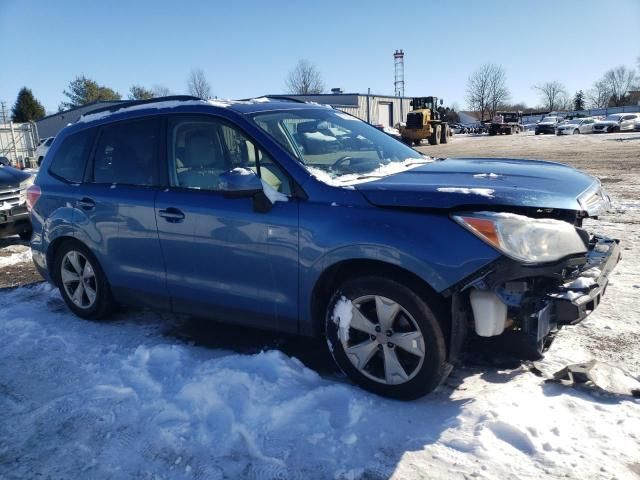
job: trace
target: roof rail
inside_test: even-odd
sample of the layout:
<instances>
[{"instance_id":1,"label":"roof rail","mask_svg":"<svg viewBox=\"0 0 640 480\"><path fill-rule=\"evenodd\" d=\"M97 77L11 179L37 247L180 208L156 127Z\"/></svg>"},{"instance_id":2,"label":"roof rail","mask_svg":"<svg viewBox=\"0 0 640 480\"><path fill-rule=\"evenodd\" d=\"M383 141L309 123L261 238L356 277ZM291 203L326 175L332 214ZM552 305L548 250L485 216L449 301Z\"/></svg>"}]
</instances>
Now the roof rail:
<instances>
[{"instance_id":1,"label":"roof rail","mask_svg":"<svg viewBox=\"0 0 640 480\"><path fill-rule=\"evenodd\" d=\"M102 112L115 112L118 110L138 105L151 104L166 101L183 101L202 100L201 98L188 95L173 95L171 96L157 97L149 99L143 100L124 101L121 103L100 108L86 112L87 115Z\"/></svg>"},{"instance_id":2,"label":"roof rail","mask_svg":"<svg viewBox=\"0 0 640 480\"><path fill-rule=\"evenodd\" d=\"M276 100L289 101L297 103L308 103L304 100L298 99L299 98L294 98L284 95L265 95L262 97Z\"/></svg>"}]
</instances>

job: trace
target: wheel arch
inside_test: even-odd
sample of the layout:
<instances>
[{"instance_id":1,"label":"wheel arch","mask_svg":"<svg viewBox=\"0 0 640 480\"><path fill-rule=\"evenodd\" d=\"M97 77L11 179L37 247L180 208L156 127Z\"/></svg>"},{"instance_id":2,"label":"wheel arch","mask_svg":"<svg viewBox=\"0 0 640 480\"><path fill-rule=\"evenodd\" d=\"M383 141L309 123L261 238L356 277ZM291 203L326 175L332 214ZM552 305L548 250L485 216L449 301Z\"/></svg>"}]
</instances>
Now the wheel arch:
<instances>
[{"instance_id":1,"label":"wheel arch","mask_svg":"<svg viewBox=\"0 0 640 480\"><path fill-rule=\"evenodd\" d=\"M366 259L348 259L334 263L324 270L314 284L311 295L310 304L312 334L317 337L321 336L324 330L325 308L335 288L347 279L352 277L365 275L392 278L397 281L404 284L426 300L439 322L448 344L450 329L450 299L439 294L428 282L409 270L400 266L380 260Z\"/></svg>"}]
</instances>

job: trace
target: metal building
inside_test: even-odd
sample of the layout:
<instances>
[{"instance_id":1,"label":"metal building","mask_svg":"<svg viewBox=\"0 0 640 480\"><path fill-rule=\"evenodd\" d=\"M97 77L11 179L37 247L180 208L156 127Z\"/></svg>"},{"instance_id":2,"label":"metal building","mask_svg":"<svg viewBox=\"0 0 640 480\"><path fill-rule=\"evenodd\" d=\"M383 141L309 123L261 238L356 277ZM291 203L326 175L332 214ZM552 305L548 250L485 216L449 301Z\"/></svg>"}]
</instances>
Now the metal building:
<instances>
[{"instance_id":1,"label":"metal building","mask_svg":"<svg viewBox=\"0 0 640 480\"><path fill-rule=\"evenodd\" d=\"M93 110L115 104L126 102L126 100L119 100L115 101L97 101L78 107L44 117L36 122L37 132L39 139L55 136L67 125L74 122L80 118L80 116Z\"/></svg>"},{"instance_id":2,"label":"metal building","mask_svg":"<svg viewBox=\"0 0 640 480\"><path fill-rule=\"evenodd\" d=\"M328 105L353 115L373 125L394 126L401 122L406 122L407 112L411 110L410 103L411 98L384 95L334 92L330 94L300 95L279 95L277 96L284 97Z\"/></svg>"}]
</instances>

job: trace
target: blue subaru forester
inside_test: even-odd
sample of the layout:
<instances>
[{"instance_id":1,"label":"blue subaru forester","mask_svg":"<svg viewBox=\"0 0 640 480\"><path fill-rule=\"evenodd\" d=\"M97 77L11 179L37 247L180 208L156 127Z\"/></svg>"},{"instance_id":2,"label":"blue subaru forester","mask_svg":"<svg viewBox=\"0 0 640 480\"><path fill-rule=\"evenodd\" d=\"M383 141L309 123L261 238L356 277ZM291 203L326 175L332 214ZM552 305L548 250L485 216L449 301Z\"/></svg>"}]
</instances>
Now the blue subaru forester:
<instances>
[{"instance_id":1,"label":"blue subaru forester","mask_svg":"<svg viewBox=\"0 0 640 480\"><path fill-rule=\"evenodd\" d=\"M445 378L468 338L504 336L525 356L539 355L560 325L579 322L597 306L621 252L616 240L589 235L581 226L584 218L596 216L609 205L599 181L568 166L550 162L495 159L431 159L347 113L318 105L265 97L247 101L205 101L189 97L168 97L112 107L89 113L57 135L27 196L33 227L33 260L44 277L58 287L70 310L86 319L106 318L115 305L148 306L235 324L324 337L339 367L360 386L383 395L410 400L432 391Z\"/></svg>"}]
</instances>

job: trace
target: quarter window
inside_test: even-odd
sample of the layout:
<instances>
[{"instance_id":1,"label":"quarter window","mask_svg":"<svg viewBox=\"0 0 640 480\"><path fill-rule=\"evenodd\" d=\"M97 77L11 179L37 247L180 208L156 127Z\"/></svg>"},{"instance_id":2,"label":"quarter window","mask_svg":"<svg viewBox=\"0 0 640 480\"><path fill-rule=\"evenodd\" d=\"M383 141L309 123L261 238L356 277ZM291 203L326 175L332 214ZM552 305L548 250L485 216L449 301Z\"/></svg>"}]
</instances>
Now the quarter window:
<instances>
[{"instance_id":1,"label":"quarter window","mask_svg":"<svg viewBox=\"0 0 640 480\"><path fill-rule=\"evenodd\" d=\"M265 182L279 192L291 195L290 179L268 154L262 150L240 130L221 121L203 118L194 117L192 118L174 118L170 120L169 137L169 174L172 186L213 191L219 190L220 175L233 168L242 167L251 169Z\"/></svg>"},{"instance_id":2,"label":"quarter window","mask_svg":"<svg viewBox=\"0 0 640 480\"><path fill-rule=\"evenodd\" d=\"M55 176L72 183L78 183L83 182L86 163L92 144L95 133L95 129L88 129L67 137L57 151L48 171Z\"/></svg>"},{"instance_id":3,"label":"quarter window","mask_svg":"<svg viewBox=\"0 0 640 480\"><path fill-rule=\"evenodd\" d=\"M155 119L146 119L146 120L118 123L104 127L98 140L94 159L93 178L93 183L111 183L146 186L157 184L158 144L160 133L159 122Z\"/></svg>"}]
</instances>

